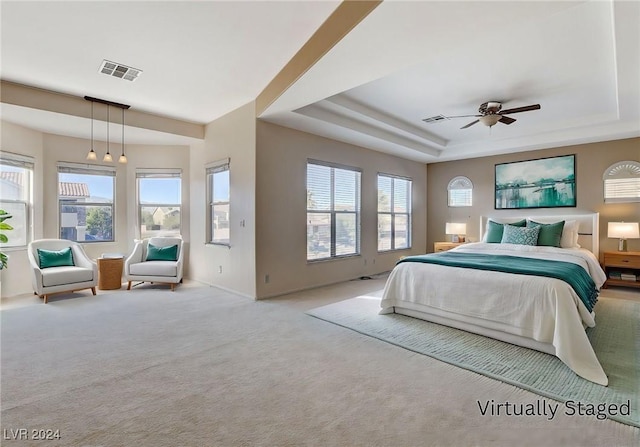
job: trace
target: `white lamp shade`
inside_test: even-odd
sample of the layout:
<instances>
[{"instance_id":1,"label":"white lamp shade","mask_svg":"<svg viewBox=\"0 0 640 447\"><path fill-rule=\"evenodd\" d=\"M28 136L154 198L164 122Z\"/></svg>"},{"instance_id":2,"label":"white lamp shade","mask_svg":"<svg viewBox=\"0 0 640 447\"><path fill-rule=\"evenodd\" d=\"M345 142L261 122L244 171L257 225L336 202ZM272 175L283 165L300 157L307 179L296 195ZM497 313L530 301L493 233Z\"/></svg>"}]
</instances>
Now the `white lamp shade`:
<instances>
[{"instance_id":1,"label":"white lamp shade","mask_svg":"<svg viewBox=\"0 0 640 447\"><path fill-rule=\"evenodd\" d=\"M640 238L640 232L639 223L635 222L608 222L608 238L631 239L635 239Z\"/></svg>"},{"instance_id":2,"label":"white lamp shade","mask_svg":"<svg viewBox=\"0 0 640 447\"><path fill-rule=\"evenodd\" d=\"M466 223L446 223L446 229L445 233L449 235L466 235Z\"/></svg>"}]
</instances>

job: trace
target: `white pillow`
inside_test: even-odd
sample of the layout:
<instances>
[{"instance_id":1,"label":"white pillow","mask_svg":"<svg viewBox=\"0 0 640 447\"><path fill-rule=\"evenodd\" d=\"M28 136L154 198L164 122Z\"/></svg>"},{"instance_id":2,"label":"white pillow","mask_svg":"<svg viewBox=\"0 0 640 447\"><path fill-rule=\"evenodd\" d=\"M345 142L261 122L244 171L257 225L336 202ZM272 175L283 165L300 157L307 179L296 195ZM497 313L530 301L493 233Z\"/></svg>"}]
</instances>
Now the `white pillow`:
<instances>
[{"instance_id":1,"label":"white pillow","mask_svg":"<svg viewBox=\"0 0 640 447\"><path fill-rule=\"evenodd\" d=\"M560 244L561 248L579 248L579 245L577 244L578 238L578 231L579 225L576 220L566 220L565 223L562 234Z\"/></svg>"}]
</instances>

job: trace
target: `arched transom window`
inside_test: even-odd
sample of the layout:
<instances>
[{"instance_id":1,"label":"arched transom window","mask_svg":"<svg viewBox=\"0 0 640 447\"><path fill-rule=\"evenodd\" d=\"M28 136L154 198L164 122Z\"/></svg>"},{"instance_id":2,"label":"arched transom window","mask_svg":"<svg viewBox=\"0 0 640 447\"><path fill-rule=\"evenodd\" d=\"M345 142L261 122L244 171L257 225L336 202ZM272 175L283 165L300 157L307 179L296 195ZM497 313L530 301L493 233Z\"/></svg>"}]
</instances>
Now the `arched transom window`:
<instances>
[{"instance_id":1,"label":"arched transom window","mask_svg":"<svg viewBox=\"0 0 640 447\"><path fill-rule=\"evenodd\" d=\"M634 161L621 161L615 163L605 170L603 177L604 193L604 203L640 202L640 162Z\"/></svg>"},{"instance_id":2,"label":"arched transom window","mask_svg":"<svg viewBox=\"0 0 640 447\"><path fill-rule=\"evenodd\" d=\"M448 206L453 207L463 207L472 206L473 184L469 178L462 176L456 176L448 183Z\"/></svg>"}]
</instances>

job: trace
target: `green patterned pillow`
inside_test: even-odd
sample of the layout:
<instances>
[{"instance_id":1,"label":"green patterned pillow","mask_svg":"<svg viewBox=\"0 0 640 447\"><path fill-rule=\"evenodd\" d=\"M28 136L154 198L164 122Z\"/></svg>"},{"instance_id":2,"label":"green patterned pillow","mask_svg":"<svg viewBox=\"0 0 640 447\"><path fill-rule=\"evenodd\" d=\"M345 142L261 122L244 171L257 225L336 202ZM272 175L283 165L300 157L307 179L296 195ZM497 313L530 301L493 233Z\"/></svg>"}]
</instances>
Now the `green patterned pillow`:
<instances>
[{"instance_id":1,"label":"green patterned pillow","mask_svg":"<svg viewBox=\"0 0 640 447\"><path fill-rule=\"evenodd\" d=\"M530 220L527 220L527 228L539 227L540 229L537 245L544 246L561 247L560 243L565 222L566 221L562 221L550 224L544 224Z\"/></svg>"},{"instance_id":2,"label":"green patterned pillow","mask_svg":"<svg viewBox=\"0 0 640 447\"><path fill-rule=\"evenodd\" d=\"M487 220L487 231L486 236L484 242L489 243L501 243L503 235L503 229L506 224L499 223L492 220ZM526 220L524 219L519 221L507 224L516 227L526 227Z\"/></svg>"},{"instance_id":3,"label":"green patterned pillow","mask_svg":"<svg viewBox=\"0 0 640 447\"><path fill-rule=\"evenodd\" d=\"M535 246L537 245L540 227L533 227L529 228L523 227L518 227L510 225L504 225L504 229L501 243L507 243L514 244Z\"/></svg>"},{"instance_id":4,"label":"green patterned pillow","mask_svg":"<svg viewBox=\"0 0 640 447\"><path fill-rule=\"evenodd\" d=\"M65 266L74 266L74 262L71 247L69 247L57 251L53 250L37 249L39 264L40 268L43 269L52 267Z\"/></svg>"}]
</instances>

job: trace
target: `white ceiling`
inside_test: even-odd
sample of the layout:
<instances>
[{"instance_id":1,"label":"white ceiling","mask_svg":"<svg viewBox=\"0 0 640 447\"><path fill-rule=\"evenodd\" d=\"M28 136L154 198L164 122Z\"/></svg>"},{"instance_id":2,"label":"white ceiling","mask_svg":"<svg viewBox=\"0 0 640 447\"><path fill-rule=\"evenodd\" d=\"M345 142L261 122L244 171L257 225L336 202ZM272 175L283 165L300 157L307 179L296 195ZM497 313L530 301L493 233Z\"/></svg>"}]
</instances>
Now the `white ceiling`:
<instances>
[{"instance_id":1,"label":"white ceiling","mask_svg":"<svg viewBox=\"0 0 640 447\"><path fill-rule=\"evenodd\" d=\"M470 157L640 136L640 1L546 2L474 2L386 1L380 5L263 113L261 119L426 163ZM50 2L1 2L2 37L1 79L79 96L89 95L132 105L132 109L204 124L256 98L261 91L331 13L338 1L308 2ZM2 104L2 119L51 133L84 135L89 125L47 112ZM540 103L541 110L511 115L518 121L508 126L500 123L490 129L479 123L467 129L458 129L473 119L463 118L425 125L421 119L440 114L449 116L475 114L481 102L499 100L508 108ZM102 58L143 69L141 77L133 83L97 73ZM188 144L185 139L131 129L127 131L127 141L152 144Z\"/></svg>"}]
</instances>

